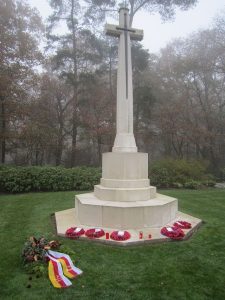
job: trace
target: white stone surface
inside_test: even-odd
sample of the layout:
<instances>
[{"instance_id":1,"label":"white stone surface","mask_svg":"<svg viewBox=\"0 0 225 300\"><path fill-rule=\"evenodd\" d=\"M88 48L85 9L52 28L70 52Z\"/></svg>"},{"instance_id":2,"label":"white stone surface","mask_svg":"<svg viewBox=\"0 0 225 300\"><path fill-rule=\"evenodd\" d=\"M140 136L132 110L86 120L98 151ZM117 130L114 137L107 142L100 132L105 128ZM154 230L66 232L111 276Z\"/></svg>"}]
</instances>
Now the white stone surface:
<instances>
[{"instance_id":1,"label":"white stone surface","mask_svg":"<svg viewBox=\"0 0 225 300\"><path fill-rule=\"evenodd\" d=\"M148 153L117 153L109 152L107 153L103 153L102 160L102 176L104 179L121 180L148 180Z\"/></svg>"},{"instance_id":2,"label":"white stone surface","mask_svg":"<svg viewBox=\"0 0 225 300\"><path fill-rule=\"evenodd\" d=\"M129 26L129 10L126 8L121 8L119 11L119 26L112 25L108 24L106 27L106 33L109 35L119 37L118 58L117 83L117 115L116 124L117 130L116 137L114 143L113 152L137 152L136 142L133 133L133 91L132 74L131 51L130 39L142 40L143 36L143 31L134 29L131 30L133 31L123 30L123 28L128 29L132 29Z\"/></svg>"},{"instance_id":3,"label":"white stone surface","mask_svg":"<svg viewBox=\"0 0 225 300\"><path fill-rule=\"evenodd\" d=\"M156 192L156 188L152 186L150 186L142 188L112 188L104 187L100 185L95 185L94 189L94 193L97 198L101 200L112 201L122 201L120 202L129 201L143 201L155 198Z\"/></svg>"},{"instance_id":4,"label":"white stone surface","mask_svg":"<svg viewBox=\"0 0 225 300\"><path fill-rule=\"evenodd\" d=\"M106 201L98 199L93 193L77 195L75 199L76 215L79 224L97 227L110 227L120 229L134 228L135 229L149 227L157 227L165 225L173 219L175 220L178 209L177 199L170 197L158 194L155 199L144 201L132 201L128 202L114 201Z\"/></svg>"},{"instance_id":5,"label":"white stone surface","mask_svg":"<svg viewBox=\"0 0 225 300\"><path fill-rule=\"evenodd\" d=\"M120 37L121 32L117 30L116 29L117 26L110 24L106 24L105 27L105 33L108 35L116 37ZM136 32L134 33L135 32L130 32L130 37L132 40L141 41L143 38L143 30L138 29L134 28L132 29Z\"/></svg>"},{"instance_id":6,"label":"white stone surface","mask_svg":"<svg viewBox=\"0 0 225 300\"><path fill-rule=\"evenodd\" d=\"M131 226L128 230L131 235L130 239L126 241L114 241L110 239L106 241L106 235L98 239L89 239L84 235L78 239L83 240L94 242L98 242L111 244L120 246L139 245L143 245L147 243L164 242L173 241L160 233L161 227L148 227L135 229ZM75 208L71 208L73 209L69 209L55 213L56 225L57 230L57 234L64 237L67 229L71 227L75 227L80 226L78 221L75 216ZM185 234L185 239L189 238L197 229L201 225L202 221L199 219L184 213L178 211L177 217L170 222L165 226L172 226L174 222L181 220L189 221L192 225L191 229L184 230ZM112 227L102 227L103 231L110 233L115 230L118 230L118 228ZM85 230L89 229L94 227L86 225L81 227ZM143 231L143 239L139 239L139 233ZM148 236L151 235L151 238Z\"/></svg>"},{"instance_id":7,"label":"white stone surface","mask_svg":"<svg viewBox=\"0 0 225 300\"><path fill-rule=\"evenodd\" d=\"M101 178L101 182L100 180L102 186L110 188L138 188L149 187L150 183L150 180L148 179L136 179L136 180L112 179Z\"/></svg>"},{"instance_id":8,"label":"white stone surface","mask_svg":"<svg viewBox=\"0 0 225 300\"><path fill-rule=\"evenodd\" d=\"M126 202L107 201L101 200L95 197L94 193L83 193L85 194L80 194L75 196L75 202L78 197L80 201L81 200L83 204L91 204L108 206L119 207L130 207L147 206L145 205L153 206L157 205L158 206L162 206L165 204L169 203L174 200L178 201L177 200L176 198L171 197L160 194L156 194L156 198L152 200L146 201Z\"/></svg>"},{"instance_id":9,"label":"white stone surface","mask_svg":"<svg viewBox=\"0 0 225 300\"><path fill-rule=\"evenodd\" d=\"M156 188L151 186L148 177L148 153L132 153L128 152L118 153L110 152L103 154L102 169L102 173L101 184L94 187L94 193L97 198L101 200L112 201L142 201L151 199L155 198L156 194Z\"/></svg>"}]
</instances>

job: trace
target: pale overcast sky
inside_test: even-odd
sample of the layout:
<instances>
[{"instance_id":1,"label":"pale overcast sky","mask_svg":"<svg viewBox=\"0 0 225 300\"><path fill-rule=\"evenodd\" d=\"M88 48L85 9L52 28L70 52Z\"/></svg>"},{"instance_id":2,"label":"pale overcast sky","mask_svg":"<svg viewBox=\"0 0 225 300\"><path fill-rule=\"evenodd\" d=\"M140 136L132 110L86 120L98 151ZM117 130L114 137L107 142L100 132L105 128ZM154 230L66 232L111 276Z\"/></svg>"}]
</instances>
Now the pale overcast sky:
<instances>
[{"instance_id":1,"label":"pale overcast sky","mask_svg":"<svg viewBox=\"0 0 225 300\"><path fill-rule=\"evenodd\" d=\"M144 39L142 43L150 52L157 52L163 47L170 41L175 38L188 36L191 33L198 30L210 27L212 23L215 16L225 10L225 0L199 0L197 5L194 8L184 12L182 11L177 11L176 16L173 22L162 23L159 15L151 15L147 13L143 12L139 12L135 17L133 23L133 27L145 30L144 31ZM48 4L48 0L26 0L31 6L35 6L39 10L42 17L45 18L52 12Z\"/></svg>"}]
</instances>

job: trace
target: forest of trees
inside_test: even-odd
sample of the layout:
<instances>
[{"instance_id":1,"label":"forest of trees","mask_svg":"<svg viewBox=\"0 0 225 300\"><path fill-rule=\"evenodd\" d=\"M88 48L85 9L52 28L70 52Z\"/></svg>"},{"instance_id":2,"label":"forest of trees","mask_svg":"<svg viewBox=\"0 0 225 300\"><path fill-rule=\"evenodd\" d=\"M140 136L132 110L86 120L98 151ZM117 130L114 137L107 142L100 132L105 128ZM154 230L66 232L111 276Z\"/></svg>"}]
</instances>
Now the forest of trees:
<instances>
[{"instance_id":1,"label":"forest of trees","mask_svg":"<svg viewBox=\"0 0 225 300\"><path fill-rule=\"evenodd\" d=\"M69 167L80 165L101 165L101 152L111 151L115 135L117 41L105 36L102 27L107 13L113 14L119 5L114 0L96 0L84 1L87 5L81 7L79 0L50 0L52 13L45 25L36 10L28 6L25 1L7 0L0 0L0 163L20 165L62 165ZM139 151L148 152L151 161L166 157L203 160L209 162L211 170L215 171L225 167L225 15L217 18L211 28L194 33L187 38L174 40L161 50L159 55L149 53L139 42L132 42L134 98L134 131ZM164 19L172 17L176 8L187 9L195 4L197 0L172 1L150 0L130 0L131 21L141 8L150 12L154 10L159 12ZM66 27L64 35L57 33L58 26Z\"/></svg>"}]
</instances>

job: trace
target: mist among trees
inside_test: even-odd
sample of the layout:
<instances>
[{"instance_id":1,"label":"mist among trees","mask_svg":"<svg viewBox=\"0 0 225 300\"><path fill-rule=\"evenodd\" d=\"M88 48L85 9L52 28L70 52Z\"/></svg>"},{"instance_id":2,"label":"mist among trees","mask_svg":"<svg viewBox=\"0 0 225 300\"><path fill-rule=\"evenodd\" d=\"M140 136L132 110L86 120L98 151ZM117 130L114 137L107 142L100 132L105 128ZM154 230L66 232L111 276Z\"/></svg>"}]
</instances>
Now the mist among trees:
<instances>
[{"instance_id":1,"label":"mist among trees","mask_svg":"<svg viewBox=\"0 0 225 300\"><path fill-rule=\"evenodd\" d=\"M117 40L106 36L99 29L99 25L105 22L105 14L115 14L118 6L116 1L107 0L99 1L95 0L85 1L85 6L76 0L51 0L52 14L44 25L36 10L28 6L26 2L13 0L0 0L0 164L33 165L62 165L69 167L80 165L101 165L101 152L111 151L115 135ZM167 157L204 160L208 162L210 169L216 173L221 168L225 166L225 15L217 19L211 28L194 33L185 39L174 40L161 50L159 55L151 54L138 42L133 42L132 46L134 99L134 131L139 151L148 152L151 161ZM173 16L175 8L188 9L198 1L193 0L179 1L164 1L156 0L142 1L130 0L131 22L140 9L145 9L151 13L157 10L165 20ZM64 34L57 34L57 28L61 23L67 28Z\"/></svg>"}]
</instances>

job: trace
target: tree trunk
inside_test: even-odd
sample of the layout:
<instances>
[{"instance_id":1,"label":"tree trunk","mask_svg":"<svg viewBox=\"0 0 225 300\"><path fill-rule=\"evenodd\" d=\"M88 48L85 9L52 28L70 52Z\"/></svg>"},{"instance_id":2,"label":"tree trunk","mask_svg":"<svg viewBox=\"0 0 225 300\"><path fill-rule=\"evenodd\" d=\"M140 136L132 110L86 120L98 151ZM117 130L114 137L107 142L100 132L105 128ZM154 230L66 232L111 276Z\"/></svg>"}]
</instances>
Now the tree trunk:
<instances>
[{"instance_id":1,"label":"tree trunk","mask_svg":"<svg viewBox=\"0 0 225 300\"><path fill-rule=\"evenodd\" d=\"M73 112L72 123L72 137L71 154L71 167L74 167L76 163L76 155L77 139L77 119L76 112Z\"/></svg>"},{"instance_id":2,"label":"tree trunk","mask_svg":"<svg viewBox=\"0 0 225 300\"><path fill-rule=\"evenodd\" d=\"M56 153L55 162L56 166L60 165L62 160L62 156L64 143L64 138L63 134L64 124L63 110L61 104L60 99L56 99L58 100L58 116L59 130L57 140L57 144Z\"/></svg>"},{"instance_id":3,"label":"tree trunk","mask_svg":"<svg viewBox=\"0 0 225 300\"><path fill-rule=\"evenodd\" d=\"M97 137L97 141L98 155L98 164L100 167L101 163L101 136L98 135Z\"/></svg>"},{"instance_id":4,"label":"tree trunk","mask_svg":"<svg viewBox=\"0 0 225 300\"><path fill-rule=\"evenodd\" d=\"M55 162L56 166L60 165L62 160L63 144L63 139L61 133L59 138L57 147L56 152L56 160Z\"/></svg>"},{"instance_id":5,"label":"tree trunk","mask_svg":"<svg viewBox=\"0 0 225 300\"><path fill-rule=\"evenodd\" d=\"M77 136L77 123L78 125L77 115L78 85L77 59L77 55L76 34L76 27L74 17L75 9L75 5L74 0L71 0L71 16L72 30L73 50L73 81L74 79L73 86L73 96L72 107L73 112L72 119L72 137L71 158L71 162L70 164L72 168L75 165L76 161L76 156Z\"/></svg>"},{"instance_id":6,"label":"tree trunk","mask_svg":"<svg viewBox=\"0 0 225 300\"><path fill-rule=\"evenodd\" d=\"M0 97L0 131L0 148L1 164L3 164L5 163L6 145L6 129L5 112L5 102L3 97Z\"/></svg>"},{"instance_id":7,"label":"tree trunk","mask_svg":"<svg viewBox=\"0 0 225 300\"><path fill-rule=\"evenodd\" d=\"M40 152L38 148L36 148L35 151L35 165L38 166L39 164L39 156Z\"/></svg>"}]
</instances>

